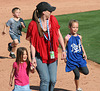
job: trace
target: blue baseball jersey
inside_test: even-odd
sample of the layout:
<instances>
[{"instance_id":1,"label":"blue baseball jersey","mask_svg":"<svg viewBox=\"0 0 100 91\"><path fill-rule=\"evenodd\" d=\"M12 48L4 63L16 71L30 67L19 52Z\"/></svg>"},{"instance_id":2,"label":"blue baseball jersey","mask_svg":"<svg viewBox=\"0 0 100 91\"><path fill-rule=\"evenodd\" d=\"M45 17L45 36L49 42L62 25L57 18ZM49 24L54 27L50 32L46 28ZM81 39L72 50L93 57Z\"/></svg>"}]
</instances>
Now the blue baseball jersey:
<instances>
[{"instance_id":1,"label":"blue baseball jersey","mask_svg":"<svg viewBox=\"0 0 100 91\"><path fill-rule=\"evenodd\" d=\"M86 63L87 65L86 60L83 59L83 54L81 42L79 35L75 36L71 36L68 41L68 43L66 47L67 55L66 59L67 59L65 71L66 69L66 72L69 72L73 70L77 67L79 68L80 67L86 67Z\"/></svg>"}]
</instances>

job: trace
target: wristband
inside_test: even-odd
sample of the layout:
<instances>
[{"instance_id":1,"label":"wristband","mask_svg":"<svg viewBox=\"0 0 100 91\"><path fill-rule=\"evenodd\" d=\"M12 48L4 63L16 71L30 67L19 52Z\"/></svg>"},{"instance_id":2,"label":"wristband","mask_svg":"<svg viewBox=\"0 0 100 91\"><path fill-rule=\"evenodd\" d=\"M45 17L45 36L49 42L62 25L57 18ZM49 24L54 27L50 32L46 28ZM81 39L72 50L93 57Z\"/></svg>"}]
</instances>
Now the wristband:
<instances>
[{"instance_id":1,"label":"wristband","mask_svg":"<svg viewBox=\"0 0 100 91\"><path fill-rule=\"evenodd\" d=\"M35 59L35 57L34 57L30 59Z\"/></svg>"},{"instance_id":2,"label":"wristband","mask_svg":"<svg viewBox=\"0 0 100 91\"><path fill-rule=\"evenodd\" d=\"M63 50L61 51L67 53L67 51L65 50Z\"/></svg>"}]
</instances>

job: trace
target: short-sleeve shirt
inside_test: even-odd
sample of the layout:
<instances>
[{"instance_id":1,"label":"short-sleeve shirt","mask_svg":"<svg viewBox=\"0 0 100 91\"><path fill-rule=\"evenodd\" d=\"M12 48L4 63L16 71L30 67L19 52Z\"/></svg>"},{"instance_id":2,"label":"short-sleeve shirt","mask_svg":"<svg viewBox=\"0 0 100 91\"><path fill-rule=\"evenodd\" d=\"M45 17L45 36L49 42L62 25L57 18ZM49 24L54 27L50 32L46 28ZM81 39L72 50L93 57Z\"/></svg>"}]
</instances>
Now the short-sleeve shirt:
<instances>
[{"instance_id":1,"label":"short-sleeve shirt","mask_svg":"<svg viewBox=\"0 0 100 91\"><path fill-rule=\"evenodd\" d=\"M17 62L15 62L13 63L13 67L15 70L14 77L15 75L15 85L24 86L29 84L29 76L28 76L26 68L27 68L27 63L25 62L19 64L19 70L18 67Z\"/></svg>"},{"instance_id":2,"label":"short-sleeve shirt","mask_svg":"<svg viewBox=\"0 0 100 91\"><path fill-rule=\"evenodd\" d=\"M9 33L12 33L18 35L23 35L21 34L22 28L21 22L23 22L25 26L25 24L23 20L21 17L18 21L14 20L14 18L11 18L11 20L10 18L6 24L6 26L9 26L10 28Z\"/></svg>"},{"instance_id":3,"label":"short-sleeve shirt","mask_svg":"<svg viewBox=\"0 0 100 91\"><path fill-rule=\"evenodd\" d=\"M38 30L36 22L32 20L29 25L28 28L27 32L26 39L29 38L30 38L30 40L31 44L35 47L36 51L37 52L38 52L40 57L42 58L42 62L45 63L49 64L55 62L58 58L58 51L59 41L58 43L59 34L58 29L59 31L60 25L59 26L58 22L55 16L51 15L50 17L49 24L50 37L50 41L46 40L44 36L41 37L38 32ZM50 51L51 51L50 47L51 49L50 44L51 42L52 50L54 51L55 59L50 59ZM45 34L48 39L48 33L46 32Z\"/></svg>"}]
</instances>

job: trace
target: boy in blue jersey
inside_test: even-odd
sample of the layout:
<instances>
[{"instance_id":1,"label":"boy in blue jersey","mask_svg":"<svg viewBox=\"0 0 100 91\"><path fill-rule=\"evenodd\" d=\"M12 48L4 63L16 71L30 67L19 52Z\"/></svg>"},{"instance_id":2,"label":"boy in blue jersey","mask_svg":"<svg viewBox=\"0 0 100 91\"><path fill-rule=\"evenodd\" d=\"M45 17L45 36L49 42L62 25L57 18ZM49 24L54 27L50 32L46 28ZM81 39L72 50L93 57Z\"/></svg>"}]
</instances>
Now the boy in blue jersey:
<instances>
[{"instance_id":1,"label":"boy in blue jersey","mask_svg":"<svg viewBox=\"0 0 100 91\"><path fill-rule=\"evenodd\" d=\"M13 41L14 42L8 43L8 50L10 53L10 55L8 55L12 58L15 58L15 54L14 54L16 47L20 42L20 36L22 36L21 32L23 27L24 28L25 28L25 24L22 18L20 18L20 9L17 7L16 7L12 9L13 18L9 19L6 24L5 23L4 29L2 33L3 35L6 34L6 27L9 27L10 28L9 31L10 36Z\"/></svg>"}]
</instances>

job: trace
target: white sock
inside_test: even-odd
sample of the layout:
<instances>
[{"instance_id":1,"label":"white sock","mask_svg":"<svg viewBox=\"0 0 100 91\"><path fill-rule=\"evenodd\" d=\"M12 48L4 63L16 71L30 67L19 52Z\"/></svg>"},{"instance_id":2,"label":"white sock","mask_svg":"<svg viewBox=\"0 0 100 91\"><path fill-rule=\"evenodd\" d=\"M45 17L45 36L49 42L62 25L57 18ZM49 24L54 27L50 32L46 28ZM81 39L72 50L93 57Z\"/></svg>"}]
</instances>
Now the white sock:
<instances>
[{"instance_id":1,"label":"white sock","mask_svg":"<svg viewBox=\"0 0 100 91\"><path fill-rule=\"evenodd\" d=\"M14 52L11 52L11 54L14 54Z\"/></svg>"}]
</instances>

